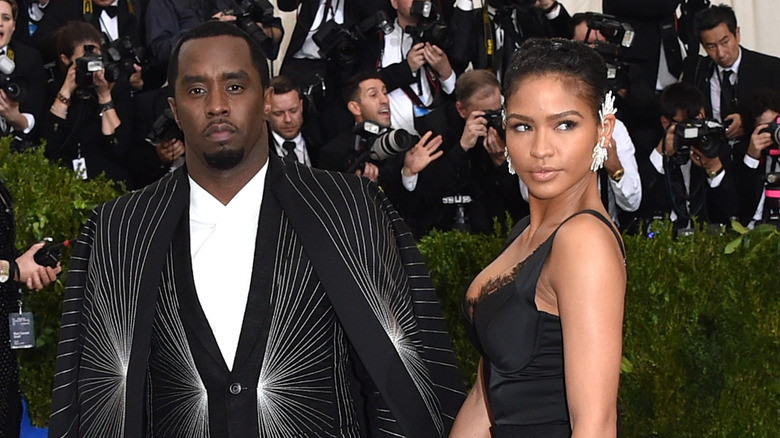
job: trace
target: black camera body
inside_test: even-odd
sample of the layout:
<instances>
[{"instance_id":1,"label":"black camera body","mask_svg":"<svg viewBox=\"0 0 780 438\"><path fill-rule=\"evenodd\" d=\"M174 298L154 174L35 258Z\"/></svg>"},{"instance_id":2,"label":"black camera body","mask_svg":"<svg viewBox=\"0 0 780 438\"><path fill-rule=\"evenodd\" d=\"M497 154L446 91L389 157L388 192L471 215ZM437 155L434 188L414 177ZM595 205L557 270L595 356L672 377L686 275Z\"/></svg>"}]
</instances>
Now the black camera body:
<instances>
[{"instance_id":1,"label":"black camera body","mask_svg":"<svg viewBox=\"0 0 780 438\"><path fill-rule=\"evenodd\" d=\"M77 88L84 89L94 88L94 74L104 68L103 57L94 51L95 45L88 44L83 47L85 51L83 56L75 60L76 66L76 73L75 80Z\"/></svg>"},{"instance_id":2,"label":"black camera body","mask_svg":"<svg viewBox=\"0 0 780 438\"><path fill-rule=\"evenodd\" d=\"M115 82L123 77L128 78L134 73L134 63L143 66L147 64L147 59L145 55L145 49L140 46L134 46L129 37L125 36L113 41L106 47L104 59L105 77L108 82Z\"/></svg>"},{"instance_id":3,"label":"black camera body","mask_svg":"<svg viewBox=\"0 0 780 438\"><path fill-rule=\"evenodd\" d=\"M722 146L728 142L723 125L716 121L711 119L688 119L676 124L674 134L674 146L676 153L684 162L690 157L691 147L695 147L708 158L714 158L718 156Z\"/></svg>"},{"instance_id":4,"label":"black camera body","mask_svg":"<svg viewBox=\"0 0 780 438\"><path fill-rule=\"evenodd\" d=\"M336 23L333 19L322 24L319 29L312 37L313 41L318 45L321 59L334 60L343 65L352 65L357 61L358 55L357 43L364 38L366 34L374 30L379 30L386 36L394 30L393 22L384 11L379 11L365 19L357 25L343 24Z\"/></svg>"},{"instance_id":5,"label":"black camera body","mask_svg":"<svg viewBox=\"0 0 780 438\"><path fill-rule=\"evenodd\" d=\"M493 127L499 134L502 139L505 139L506 134L503 123L503 115L501 110L486 110L484 116L483 116L487 122L487 127Z\"/></svg>"},{"instance_id":6,"label":"black camera body","mask_svg":"<svg viewBox=\"0 0 780 438\"><path fill-rule=\"evenodd\" d=\"M597 30L605 37L608 42L613 44L628 48L632 46L635 35L635 31L631 25L620 21L615 17L610 15L595 13L587 13L586 22L589 30Z\"/></svg>"},{"instance_id":7,"label":"black camera body","mask_svg":"<svg viewBox=\"0 0 780 438\"><path fill-rule=\"evenodd\" d=\"M274 8L272 4L266 0L243 0L232 9L223 11L224 14L235 16L235 25L249 34L255 41L261 45L267 42L269 38L261 28L257 24L257 22L262 22L266 17L273 16Z\"/></svg>"},{"instance_id":8,"label":"black camera body","mask_svg":"<svg viewBox=\"0 0 780 438\"><path fill-rule=\"evenodd\" d=\"M355 136L355 144L352 152L348 157L345 168L347 173L353 173L369 161L380 162L392 156L409 150L419 141L418 137L402 129L393 129L383 128L371 121L365 121L356 125L353 129Z\"/></svg>"},{"instance_id":9,"label":"black camera body","mask_svg":"<svg viewBox=\"0 0 780 438\"><path fill-rule=\"evenodd\" d=\"M411 35L414 45L420 42L427 42L444 50L448 49L454 44L452 33L434 3L429 0L421 1L415 0L412 4L410 14L418 18L418 24L415 26L407 26L404 30L404 32Z\"/></svg>"},{"instance_id":10,"label":"black camera body","mask_svg":"<svg viewBox=\"0 0 780 438\"><path fill-rule=\"evenodd\" d=\"M175 118L171 109L167 107L160 116L155 121L145 139L146 142L153 146L175 139L184 140L184 136L182 131L176 122Z\"/></svg>"},{"instance_id":11,"label":"black camera body","mask_svg":"<svg viewBox=\"0 0 780 438\"><path fill-rule=\"evenodd\" d=\"M766 132L770 133L773 141L773 145L769 148L776 150L780 147L780 115L775 120L769 123L767 127L761 130L760 132Z\"/></svg>"},{"instance_id":12,"label":"black camera body","mask_svg":"<svg viewBox=\"0 0 780 438\"><path fill-rule=\"evenodd\" d=\"M0 87L5 93L8 98L15 102L19 102L23 98L25 91L25 85L18 77L14 77L13 73L15 70L15 62L5 55L1 55L0 58Z\"/></svg>"}]
</instances>

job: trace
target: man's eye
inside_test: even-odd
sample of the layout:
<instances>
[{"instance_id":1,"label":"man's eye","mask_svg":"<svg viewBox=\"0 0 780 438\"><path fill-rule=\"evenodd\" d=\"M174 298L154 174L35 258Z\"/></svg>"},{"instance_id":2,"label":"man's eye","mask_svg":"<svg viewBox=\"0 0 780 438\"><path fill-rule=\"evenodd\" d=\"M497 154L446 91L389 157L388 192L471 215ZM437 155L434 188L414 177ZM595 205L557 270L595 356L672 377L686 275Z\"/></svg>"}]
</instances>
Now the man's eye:
<instances>
[{"instance_id":1,"label":"man's eye","mask_svg":"<svg viewBox=\"0 0 780 438\"><path fill-rule=\"evenodd\" d=\"M197 87L189 90L189 94L199 95L205 93L205 89Z\"/></svg>"},{"instance_id":2,"label":"man's eye","mask_svg":"<svg viewBox=\"0 0 780 438\"><path fill-rule=\"evenodd\" d=\"M237 84L233 84L228 87L228 91L235 92L243 90L245 88L241 85Z\"/></svg>"}]
</instances>

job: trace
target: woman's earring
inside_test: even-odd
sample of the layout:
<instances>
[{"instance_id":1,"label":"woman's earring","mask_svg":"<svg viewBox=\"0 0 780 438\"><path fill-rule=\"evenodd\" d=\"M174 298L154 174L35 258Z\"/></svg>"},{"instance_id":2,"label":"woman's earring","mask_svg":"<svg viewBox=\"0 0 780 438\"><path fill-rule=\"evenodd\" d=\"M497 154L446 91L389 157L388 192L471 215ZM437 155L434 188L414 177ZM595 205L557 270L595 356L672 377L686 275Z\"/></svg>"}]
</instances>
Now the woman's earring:
<instances>
[{"instance_id":1,"label":"woman's earring","mask_svg":"<svg viewBox=\"0 0 780 438\"><path fill-rule=\"evenodd\" d=\"M508 168L508 172L512 175L516 175L516 172L512 165L510 156L508 152L508 148L505 147L504 153L506 160Z\"/></svg>"},{"instance_id":2,"label":"woman's earring","mask_svg":"<svg viewBox=\"0 0 780 438\"><path fill-rule=\"evenodd\" d=\"M592 155L593 160L590 169L593 171L597 171L603 167L603 163L607 160L607 151L604 144L606 139L603 135L594 148ZM607 114L614 114L618 111L614 107L615 98L610 90L606 94L599 113L600 121L603 128Z\"/></svg>"},{"instance_id":3,"label":"woman's earring","mask_svg":"<svg viewBox=\"0 0 780 438\"><path fill-rule=\"evenodd\" d=\"M603 163L607 160L607 151L604 146L605 138L602 136L599 141L595 146L593 150L592 156L593 160L589 170L593 171L597 171L603 167Z\"/></svg>"}]
</instances>

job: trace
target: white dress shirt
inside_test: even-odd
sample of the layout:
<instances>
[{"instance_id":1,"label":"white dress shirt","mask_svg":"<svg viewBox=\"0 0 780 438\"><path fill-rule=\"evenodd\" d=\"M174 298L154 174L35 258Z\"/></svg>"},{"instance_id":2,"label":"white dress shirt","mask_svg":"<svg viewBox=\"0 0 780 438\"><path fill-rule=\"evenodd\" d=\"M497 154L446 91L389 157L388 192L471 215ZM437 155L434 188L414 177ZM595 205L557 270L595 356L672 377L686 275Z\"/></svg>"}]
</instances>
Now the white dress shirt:
<instances>
[{"instance_id":1,"label":"white dress shirt","mask_svg":"<svg viewBox=\"0 0 780 438\"><path fill-rule=\"evenodd\" d=\"M415 135L419 135L414 126L415 106L403 89L399 88L390 92L388 96L391 112L391 124L394 129L403 129ZM404 33L396 18L393 32L384 37L384 46L381 59L381 68L401 62L407 62L406 57L412 46L412 36ZM434 97L428 80L423 77L422 80L417 81L409 86L417 95L425 106L432 104ZM455 88L456 76L454 72L448 78L440 78L441 92L451 94ZM423 68L412 74L416 77L425 74Z\"/></svg>"},{"instance_id":2,"label":"white dress shirt","mask_svg":"<svg viewBox=\"0 0 780 438\"><path fill-rule=\"evenodd\" d=\"M287 155L287 151L282 147L283 141L293 141L295 144L295 152L297 161L311 167L311 161L302 135L300 132L293 140L286 140L272 130L271 132L274 142L276 152L279 157L283 158Z\"/></svg>"},{"instance_id":3,"label":"white dress shirt","mask_svg":"<svg viewBox=\"0 0 780 438\"><path fill-rule=\"evenodd\" d=\"M301 48L293 56L294 58L305 59L321 59L319 52L319 46L313 41L313 36L319 29L322 24L332 19L337 23L344 24L344 4L345 0L331 0L330 8L326 11L326 0L320 0L319 7L306 38Z\"/></svg>"},{"instance_id":4,"label":"white dress shirt","mask_svg":"<svg viewBox=\"0 0 780 438\"><path fill-rule=\"evenodd\" d=\"M738 80L739 68L741 61L742 52L740 47L738 57L732 66L726 68L716 65L709 82L710 82L710 97L712 108L713 119L721 121L723 120L720 107L721 85L722 72L725 70L730 70L734 72L729 78L731 83L736 86Z\"/></svg>"},{"instance_id":5,"label":"white dress shirt","mask_svg":"<svg viewBox=\"0 0 780 438\"><path fill-rule=\"evenodd\" d=\"M189 210L190 240L193 277L198 299L228 368L232 369L237 348L247 302L254 261L255 247L266 172L269 165L265 165L234 197L226 206L190 178L190 205Z\"/></svg>"},{"instance_id":6,"label":"white dress shirt","mask_svg":"<svg viewBox=\"0 0 780 438\"><path fill-rule=\"evenodd\" d=\"M106 33L109 37L110 41L113 41L119 38L118 21L118 15L112 18L108 14L104 9L99 16L100 27L102 32ZM118 0L116 0L109 6L118 6Z\"/></svg>"}]
</instances>

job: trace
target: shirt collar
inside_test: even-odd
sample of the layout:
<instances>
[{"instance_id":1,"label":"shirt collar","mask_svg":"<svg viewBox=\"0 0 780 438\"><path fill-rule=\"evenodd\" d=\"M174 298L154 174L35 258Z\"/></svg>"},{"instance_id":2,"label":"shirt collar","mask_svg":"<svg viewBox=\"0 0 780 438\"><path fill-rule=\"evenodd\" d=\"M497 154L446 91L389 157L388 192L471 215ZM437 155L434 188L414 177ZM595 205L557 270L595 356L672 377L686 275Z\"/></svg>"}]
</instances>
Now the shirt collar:
<instances>
[{"instance_id":1,"label":"shirt collar","mask_svg":"<svg viewBox=\"0 0 780 438\"><path fill-rule=\"evenodd\" d=\"M717 68L718 77L722 77L722 73L726 70L730 70L734 72L734 73L738 78L739 67L741 63L742 54L741 45L739 48L739 53L737 58L735 62L729 67L724 68L716 64Z\"/></svg>"},{"instance_id":2,"label":"shirt collar","mask_svg":"<svg viewBox=\"0 0 780 438\"><path fill-rule=\"evenodd\" d=\"M259 212L262 198L268 165L268 159L265 165L244 185L228 204L224 205L211 194L199 185L189 175L190 189L190 220L206 223L217 223L224 214L250 214Z\"/></svg>"},{"instance_id":3,"label":"shirt collar","mask_svg":"<svg viewBox=\"0 0 780 438\"><path fill-rule=\"evenodd\" d=\"M296 149L303 147L303 142L302 135L299 131L299 134L291 140L286 140L274 131L271 131L276 147L280 147L284 141L293 141L296 145Z\"/></svg>"}]
</instances>

